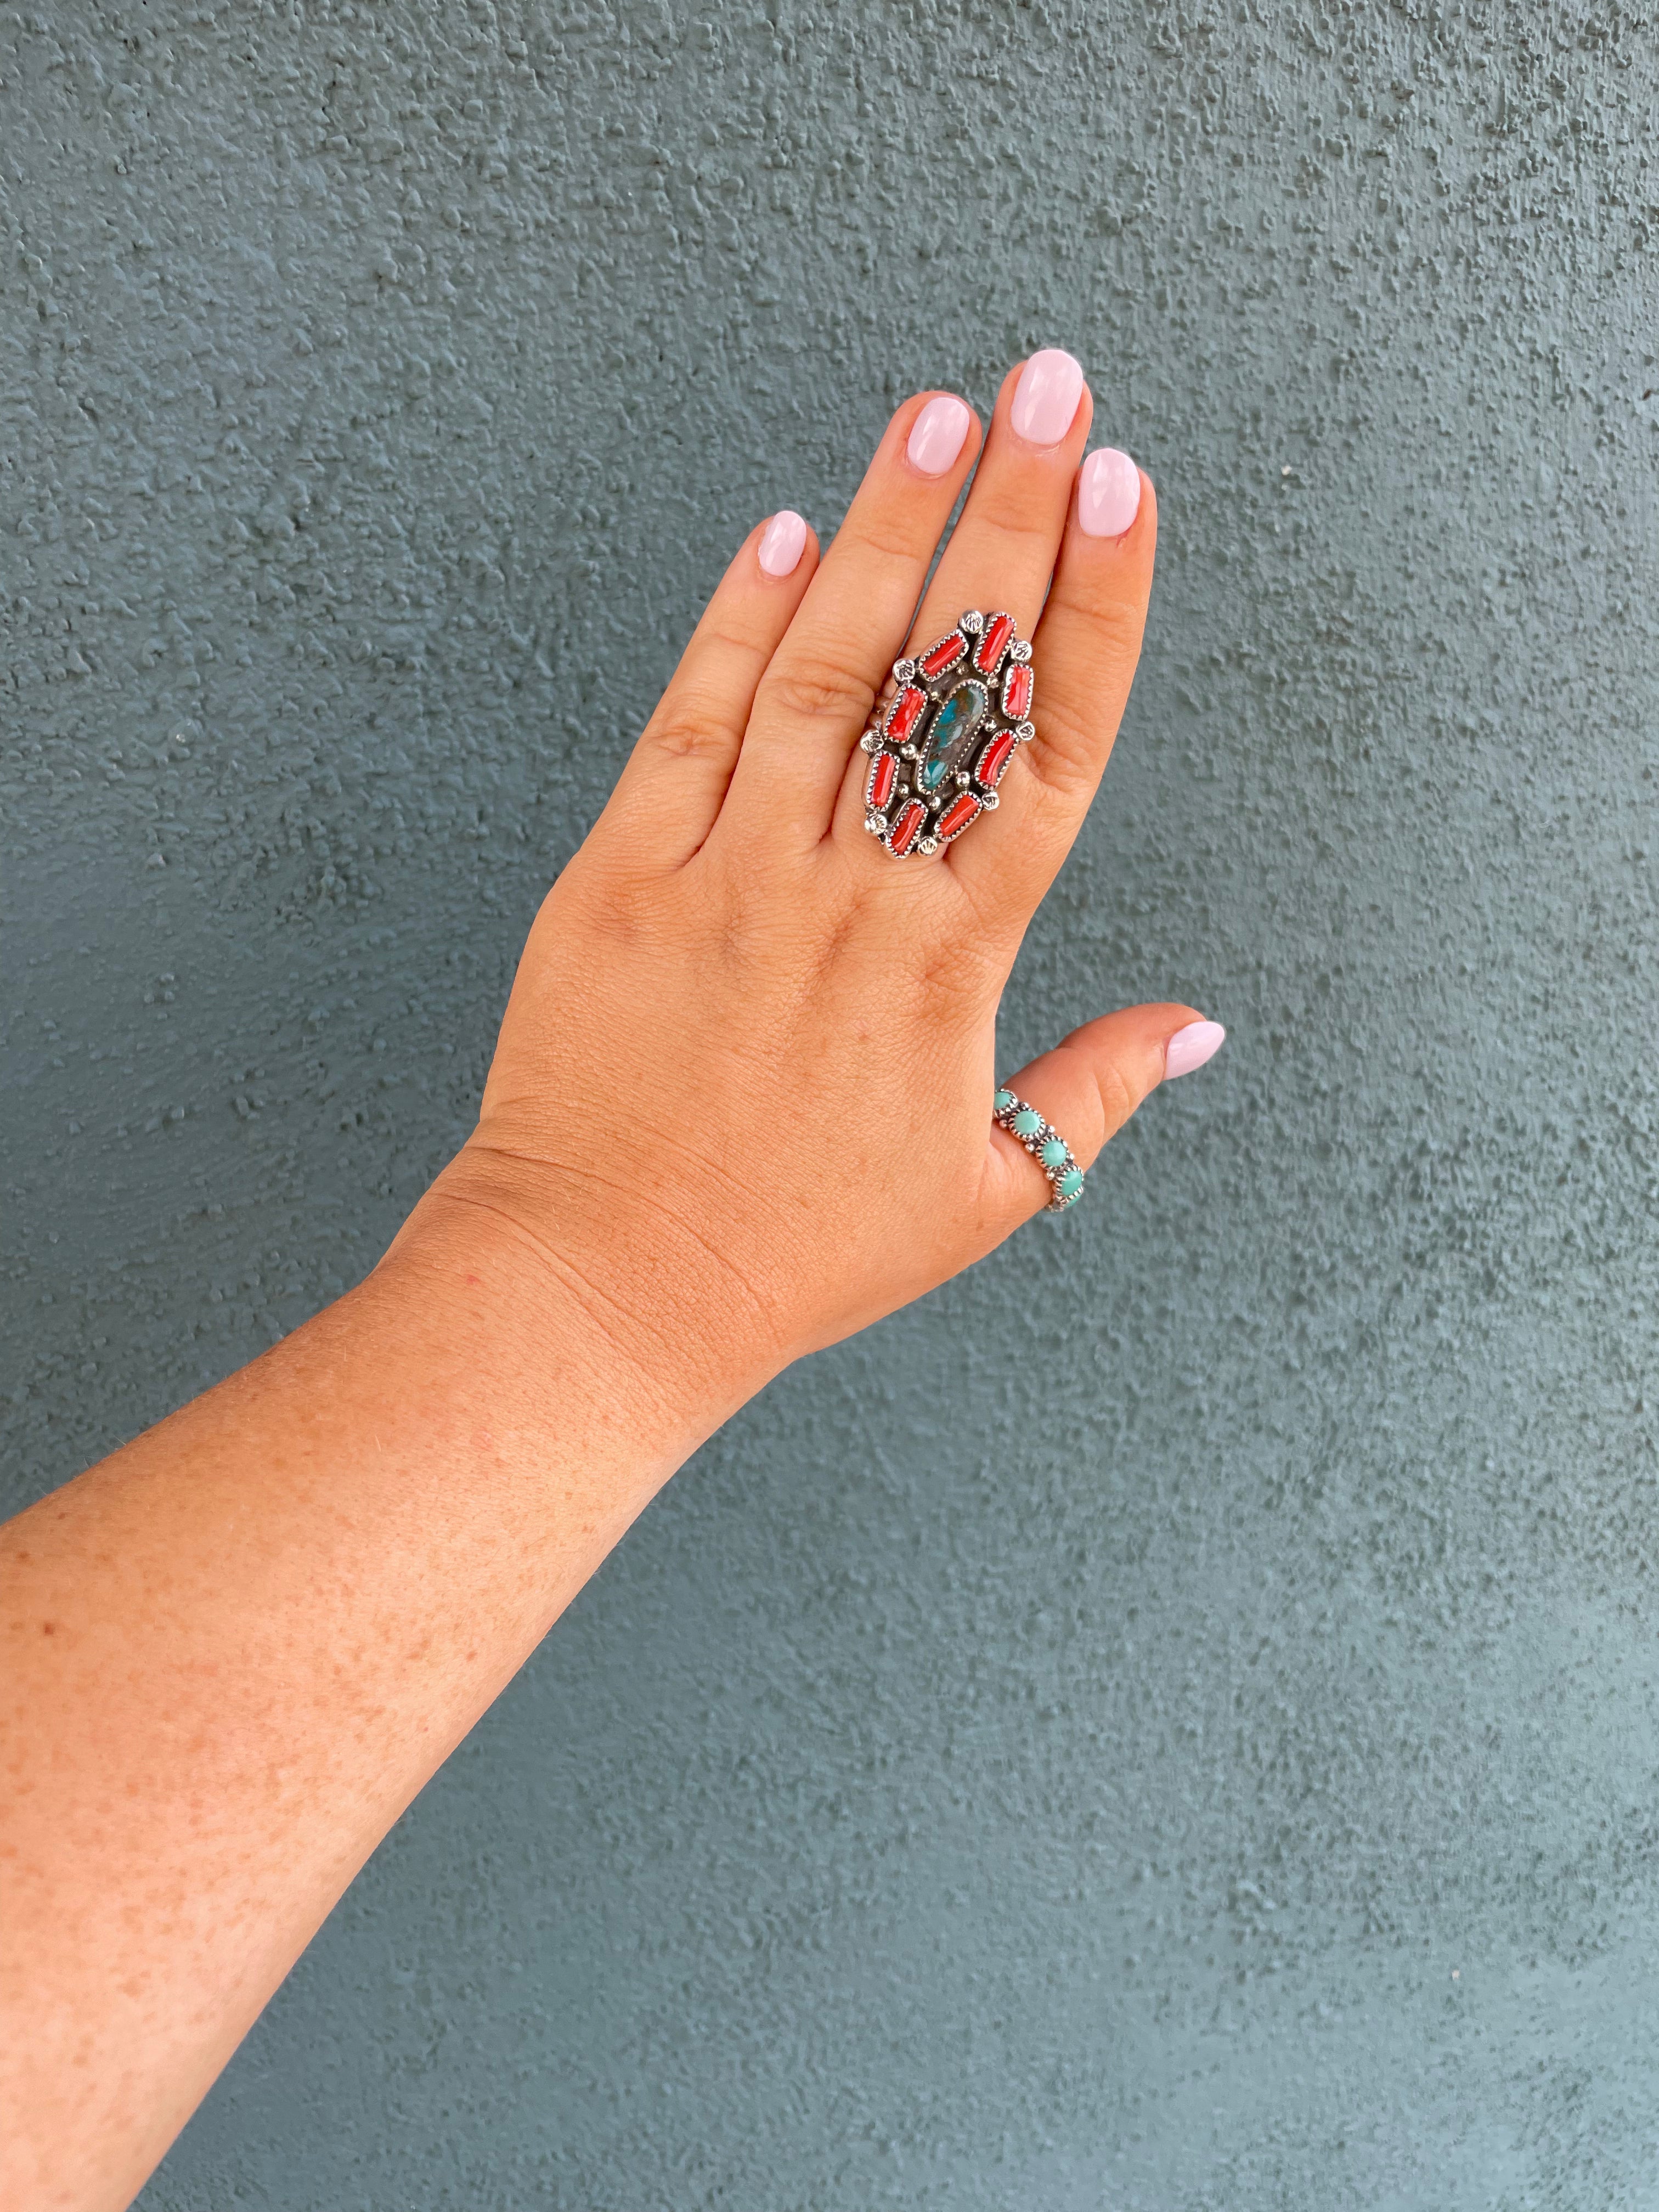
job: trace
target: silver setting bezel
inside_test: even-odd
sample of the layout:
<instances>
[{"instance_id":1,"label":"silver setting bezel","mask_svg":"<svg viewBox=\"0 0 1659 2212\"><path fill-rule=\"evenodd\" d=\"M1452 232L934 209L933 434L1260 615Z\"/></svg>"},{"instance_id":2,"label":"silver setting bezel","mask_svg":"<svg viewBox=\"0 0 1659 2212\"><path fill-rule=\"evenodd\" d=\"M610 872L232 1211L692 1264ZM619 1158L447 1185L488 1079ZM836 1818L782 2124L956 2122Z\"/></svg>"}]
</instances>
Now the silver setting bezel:
<instances>
[{"instance_id":1,"label":"silver setting bezel","mask_svg":"<svg viewBox=\"0 0 1659 2212\"><path fill-rule=\"evenodd\" d=\"M939 842L947 845L955 842L972 829L984 806L985 802L979 793L971 792L966 794L975 800L975 811L955 830L945 834L940 824L934 825L939 833ZM963 794L958 793L952 795L951 805Z\"/></svg>"},{"instance_id":2,"label":"silver setting bezel","mask_svg":"<svg viewBox=\"0 0 1659 2212\"><path fill-rule=\"evenodd\" d=\"M1004 1109L994 1107L993 1120L1030 1153L1050 1184L1051 1194L1047 1210L1057 1212L1066 1211L1081 1198L1086 1187L1086 1172L1080 1169L1063 1136L1033 1106L1010 1091L1012 1103ZM1065 1153L1064 1160L1052 1168L1041 1158L1042 1148L1049 1142L1059 1142ZM1035 1115L1040 1126L1036 1133L1028 1136L1013 1128L1014 1118L1025 1112ZM1082 1179L1077 1189L1063 1198L1059 1193L1059 1182L1067 1173L1075 1170Z\"/></svg>"},{"instance_id":3,"label":"silver setting bezel","mask_svg":"<svg viewBox=\"0 0 1659 2212\"><path fill-rule=\"evenodd\" d=\"M899 772L896 763L893 784L884 804L877 799L874 786L881 767L882 754L878 752L870 760L865 778L864 800L867 817L882 819L884 826L885 817L901 797Z\"/></svg>"},{"instance_id":4,"label":"silver setting bezel","mask_svg":"<svg viewBox=\"0 0 1659 2212\"><path fill-rule=\"evenodd\" d=\"M969 656L970 672L976 678L988 684L996 691L1000 708L1001 685L1006 664L1014 643L1019 640L1016 626L994 667L988 672L980 666L977 658L977 647ZM1006 615L1006 610L998 610L983 617L982 628L988 632L994 623ZM1012 622L1012 615L1006 617Z\"/></svg>"},{"instance_id":5,"label":"silver setting bezel","mask_svg":"<svg viewBox=\"0 0 1659 2212\"><path fill-rule=\"evenodd\" d=\"M959 623L956 628L943 634L927 649L927 653L917 656L914 664L914 679L927 687L939 683L959 669L963 660L971 655L971 641ZM954 641L961 647L946 666L930 677L922 670L922 662L947 644Z\"/></svg>"}]
</instances>

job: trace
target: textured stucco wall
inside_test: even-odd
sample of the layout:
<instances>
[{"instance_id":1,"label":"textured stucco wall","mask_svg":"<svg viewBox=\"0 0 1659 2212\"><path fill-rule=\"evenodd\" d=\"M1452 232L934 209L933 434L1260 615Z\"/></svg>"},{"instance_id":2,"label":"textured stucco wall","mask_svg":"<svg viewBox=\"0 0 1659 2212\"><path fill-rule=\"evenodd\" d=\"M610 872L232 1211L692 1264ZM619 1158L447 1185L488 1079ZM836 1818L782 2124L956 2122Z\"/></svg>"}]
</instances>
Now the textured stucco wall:
<instances>
[{"instance_id":1,"label":"textured stucco wall","mask_svg":"<svg viewBox=\"0 0 1659 2212\"><path fill-rule=\"evenodd\" d=\"M1152 1103L1071 1219L1033 1227L970 1279L781 1383L679 1478L356 1886L143 2199L147 2212L372 2208L1281 2208L1659 2205L1659 1729L1651 1622L1659 1564L1655 1343L1656 125L1659 28L1653 9L1162 0L841 6L45 0L0 11L0 690L4 739L7 1483L20 1504L247 1356L363 1270L470 1120L514 955L542 888L580 836L732 544L781 502L833 526L890 405L918 382L956 382L984 405L1021 349L1066 343L1090 369L1098 428L1155 472L1164 534L1148 653L1108 787L1010 992L1005 1065L1109 1004L1187 994L1231 1026L1224 1059Z\"/></svg>"}]
</instances>

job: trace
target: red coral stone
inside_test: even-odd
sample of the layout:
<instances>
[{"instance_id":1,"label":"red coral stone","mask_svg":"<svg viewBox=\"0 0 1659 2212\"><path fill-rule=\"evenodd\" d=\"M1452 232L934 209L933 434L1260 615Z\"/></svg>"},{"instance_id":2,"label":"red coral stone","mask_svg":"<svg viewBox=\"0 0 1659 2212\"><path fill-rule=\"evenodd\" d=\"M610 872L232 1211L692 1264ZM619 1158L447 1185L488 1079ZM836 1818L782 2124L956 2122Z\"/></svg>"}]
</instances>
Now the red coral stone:
<instances>
[{"instance_id":1,"label":"red coral stone","mask_svg":"<svg viewBox=\"0 0 1659 2212\"><path fill-rule=\"evenodd\" d=\"M911 684L900 691L890 708L885 726L885 735L895 745L901 744L908 739L915 730L927 702L926 694L920 689Z\"/></svg>"},{"instance_id":2,"label":"red coral stone","mask_svg":"<svg viewBox=\"0 0 1659 2212\"><path fill-rule=\"evenodd\" d=\"M990 618L981 635L973 657L974 665L981 673L994 677L1000 667L1004 655L1015 634L1015 626L1012 617L1006 613L1000 613Z\"/></svg>"},{"instance_id":3,"label":"red coral stone","mask_svg":"<svg viewBox=\"0 0 1659 2212\"><path fill-rule=\"evenodd\" d=\"M923 677L933 679L945 673L962 658L966 650L966 642L959 632L953 632L936 644L917 664Z\"/></svg>"},{"instance_id":4,"label":"red coral stone","mask_svg":"<svg viewBox=\"0 0 1659 2212\"><path fill-rule=\"evenodd\" d=\"M891 828L888 841L890 851L900 857L907 854L916 837L926 817L927 809L917 800L910 799L901 811Z\"/></svg>"},{"instance_id":5,"label":"red coral stone","mask_svg":"<svg viewBox=\"0 0 1659 2212\"><path fill-rule=\"evenodd\" d=\"M877 811L884 810L891 794L896 777L897 763L896 757L889 751L877 756L871 768L866 793L866 805Z\"/></svg>"},{"instance_id":6,"label":"red coral stone","mask_svg":"<svg viewBox=\"0 0 1659 2212\"><path fill-rule=\"evenodd\" d=\"M1012 756L1017 742L1012 732L1004 732L988 744L981 754L975 771L975 779L985 789L995 789Z\"/></svg>"},{"instance_id":7,"label":"red coral stone","mask_svg":"<svg viewBox=\"0 0 1659 2212\"><path fill-rule=\"evenodd\" d=\"M1002 697L1003 712L1015 722L1024 720L1030 709L1033 690L1033 672L1029 663L1013 663L1008 669L1004 682Z\"/></svg>"},{"instance_id":8,"label":"red coral stone","mask_svg":"<svg viewBox=\"0 0 1659 2212\"><path fill-rule=\"evenodd\" d=\"M950 841L965 830L981 811L981 802L969 792L962 792L942 813L936 826L936 833L941 842Z\"/></svg>"}]
</instances>

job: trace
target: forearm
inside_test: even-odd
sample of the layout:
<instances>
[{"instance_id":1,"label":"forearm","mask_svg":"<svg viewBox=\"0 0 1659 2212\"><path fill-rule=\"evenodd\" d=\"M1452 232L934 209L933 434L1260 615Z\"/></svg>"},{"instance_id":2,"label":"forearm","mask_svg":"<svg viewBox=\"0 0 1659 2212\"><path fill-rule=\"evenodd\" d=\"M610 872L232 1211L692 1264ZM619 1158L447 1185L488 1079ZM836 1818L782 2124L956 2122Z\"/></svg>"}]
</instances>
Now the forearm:
<instances>
[{"instance_id":1,"label":"forearm","mask_svg":"<svg viewBox=\"0 0 1659 2212\"><path fill-rule=\"evenodd\" d=\"M718 1413L668 1407L513 1232L485 1212L430 1205L376 1273L270 1353L0 1531L8 1586L5 1697L14 1709L6 1781L4 1981L11 2202L84 2207L125 2204L365 1858Z\"/></svg>"},{"instance_id":2,"label":"forearm","mask_svg":"<svg viewBox=\"0 0 1659 2212\"><path fill-rule=\"evenodd\" d=\"M1103 1015L996 1087L995 1012L1027 921L1079 829L1128 695L1150 584L1156 519L1149 485L1124 453L1082 454L1091 407L1079 363L1049 351L1009 378L983 454L970 410L950 394L919 395L895 416L827 559L799 516L776 514L741 548L598 824L543 902L519 966L474 1135L368 1283L258 1364L12 1525L15 1627L5 1681L15 1719L5 1850L15 2202L88 2212L125 2203L357 1868L675 1466L771 1373L907 1304L988 1251L1052 1199L1069 1206L1098 1149L1164 1077L1202 1064L1223 1033L1177 1001ZM975 487L930 582L930 565L971 467ZM865 732L884 668L898 689Z\"/></svg>"}]
</instances>

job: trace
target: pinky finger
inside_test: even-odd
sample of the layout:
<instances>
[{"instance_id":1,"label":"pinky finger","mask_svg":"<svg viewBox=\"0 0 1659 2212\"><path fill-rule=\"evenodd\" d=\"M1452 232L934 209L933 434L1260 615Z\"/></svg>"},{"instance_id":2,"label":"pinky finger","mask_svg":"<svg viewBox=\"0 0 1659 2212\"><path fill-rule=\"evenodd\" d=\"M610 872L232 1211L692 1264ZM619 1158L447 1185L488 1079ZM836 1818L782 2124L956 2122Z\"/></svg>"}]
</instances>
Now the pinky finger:
<instances>
[{"instance_id":1,"label":"pinky finger","mask_svg":"<svg viewBox=\"0 0 1659 2212\"><path fill-rule=\"evenodd\" d=\"M1087 1024L1007 1081L1006 1088L1062 1136L1075 1161L1085 1170L1160 1082L1204 1066L1224 1041L1225 1030L1189 1006L1168 1002L1124 1009ZM982 1216L988 1245L1000 1242L1048 1202L1052 1189L1042 1169L1014 1136L994 1122L983 1186Z\"/></svg>"}]
</instances>

